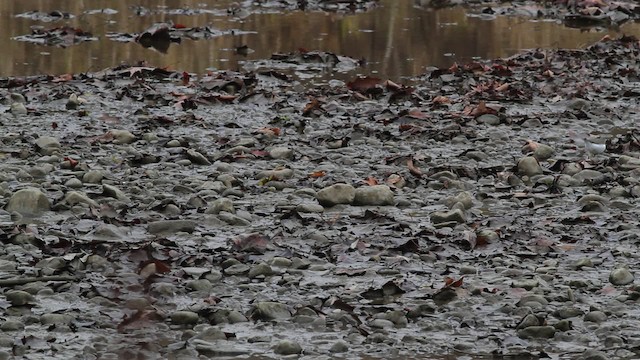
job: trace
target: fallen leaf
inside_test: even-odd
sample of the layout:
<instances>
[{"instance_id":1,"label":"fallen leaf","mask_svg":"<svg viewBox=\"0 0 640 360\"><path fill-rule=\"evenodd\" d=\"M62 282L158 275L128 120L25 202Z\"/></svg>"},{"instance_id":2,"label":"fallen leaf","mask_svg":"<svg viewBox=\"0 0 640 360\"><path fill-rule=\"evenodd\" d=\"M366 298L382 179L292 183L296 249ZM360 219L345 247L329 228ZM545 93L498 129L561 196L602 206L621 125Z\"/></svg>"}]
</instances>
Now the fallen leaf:
<instances>
[{"instance_id":1,"label":"fallen leaf","mask_svg":"<svg viewBox=\"0 0 640 360\"><path fill-rule=\"evenodd\" d=\"M66 157L62 160L64 161L68 161L71 169L75 168L78 164L79 163L78 161L74 159L69 157Z\"/></svg>"},{"instance_id":2,"label":"fallen leaf","mask_svg":"<svg viewBox=\"0 0 640 360\"><path fill-rule=\"evenodd\" d=\"M408 159L407 162L407 167L408 167L411 174L417 177L422 177L423 174L421 170L414 165L413 159Z\"/></svg>"},{"instance_id":3,"label":"fallen leaf","mask_svg":"<svg viewBox=\"0 0 640 360\"><path fill-rule=\"evenodd\" d=\"M272 127L264 127L257 130L260 133L270 136L280 136L281 130L280 132L280 128Z\"/></svg>"},{"instance_id":4,"label":"fallen leaf","mask_svg":"<svg viewBox=\"0 0 640 360\"><path fill-rule=\"evenodd\" d=\"M463 282L464 276L463 276L456 280L453 278L449 277L445 277L445 286L450 287L459 287L463 285Z\"/></svg>"},{"instance_id":5,"label":"fallen leaf","mask_svg":"<svg viewBox=\"0 0 640 360\"><path fill-rule=\"evenodd\" d=\"M143 264L140 268L139 275L146 279L153 275L166 273L170 271L170 266L165 263L161 261L157 260L151 260L148 262Z\"/></svg>"},{"instance_id":6,"label":"fallen leaf","mask_svg":"<svg viewBox=\"0 0 640 360\"><path fill-rule=\"evenodd\" d=\"M148 326L151 322L164 320L156 310L138 310L137 312L130 316L125 315L121 323L117 325L118 332L122 332L126 329L140 329Z\"/></svg>"},{"instance_id":7,"label":"fallen leaf","mask_svg":"<svg viewBox=\"0 0 640 360\"><path fill-rule=\"evenodd\" d=\"M182 85L187 86L189 83L191 75L187 72L185 70L182 74Z\"/></svg>"},{"instance_id":8,"label":"fallen leaf","mask_svg":"<svg viewBox=\"0 0 640 360\"><path fill-rule=\"evenodd\" d=\"M432 103L437 104L441 104L439 105L446 104L450 104L451 102L451 101L448 97L444 96L436 96L436 97L432 99Z\"/></svg>"},{"instance_id":9,"label":"fallen leaf","mask_svg":"<svg viewBox=\"0 0 640 360\"><path fill-rule=\"evenodd\" d=\"M232 240L232 245L234 250L246 252L264 253L270 240L265 236L258 233L252 233L248 234L239 236Z\"/></svg>"},{"instance_id":10,"label":"fallen leaf","mask_svg":"<svg viewBox=\"0 0 640 360\"><path fill-rule=\"evenodd\" d=\"M365 183L370 186L378 185L379 182L378 181L375 177L369 177L365 179L364 182Z\"/></svg>"},{"instance_id":11,"label":"fallen leaf","mask_svg":"<svg viewBox=\"0 0 640 360\"><path fill-rule=\"evenodd\" d=\"M317 98L313 98L309 103L307 103L302 112L303 116L307 116L312 112L315 110L321 109L320 108L320 102Z\"/></svg>"},{"instance_id":12,"label":"fallen leaf","mask_svg":"<svg viewBox=\"0 0 640 360\"><path fill-rule=\"evenodd\" d=\"M312 178L317 178L322 177L326 175L326 171L322 171L316 171L309 174L309 177Z\"/></svg>"},{"instance_id":13,"label":"fallen leaf","mask_svg":"<svg viewBox=\"0 0 640 360\"><path fill-rule=\"evenodd\" d=\"M347 83L348 89L362 93L366 93L377 87L382 84L382 80L378 78L370 77L360 77L355 80Z\"/></svg>"}]
</instances>

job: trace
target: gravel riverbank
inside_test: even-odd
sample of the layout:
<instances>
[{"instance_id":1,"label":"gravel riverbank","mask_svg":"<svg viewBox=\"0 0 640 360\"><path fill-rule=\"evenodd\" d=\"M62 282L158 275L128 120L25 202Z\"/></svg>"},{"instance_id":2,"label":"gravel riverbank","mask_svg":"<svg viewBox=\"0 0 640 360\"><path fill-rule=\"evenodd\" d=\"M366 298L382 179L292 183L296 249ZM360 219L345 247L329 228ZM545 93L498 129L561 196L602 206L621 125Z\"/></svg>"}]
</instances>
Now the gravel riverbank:
<instances>
[{"instance_id":1,"label":"gravel riverbank","mask_svg":"<svg viewBox=\"0 0 640 360\"><path fill-rule=\"evenodd\" d=\"M277 358L302 354L307 358L476 358L637 359L640 346L640 292L636 287L640 145L638 138L638 39L626 37L616 40L606 39L584 50L530 51L505 59L432 69L409 86L371 78L314 86L273 70L242 74L223 71L193 80L181 73L146 66L124 67L71 76L0 79L0 127L0 226L3 245L0 254L1 285L0 360L20 356L31 359Z\"/></svg>"}]
</instances>

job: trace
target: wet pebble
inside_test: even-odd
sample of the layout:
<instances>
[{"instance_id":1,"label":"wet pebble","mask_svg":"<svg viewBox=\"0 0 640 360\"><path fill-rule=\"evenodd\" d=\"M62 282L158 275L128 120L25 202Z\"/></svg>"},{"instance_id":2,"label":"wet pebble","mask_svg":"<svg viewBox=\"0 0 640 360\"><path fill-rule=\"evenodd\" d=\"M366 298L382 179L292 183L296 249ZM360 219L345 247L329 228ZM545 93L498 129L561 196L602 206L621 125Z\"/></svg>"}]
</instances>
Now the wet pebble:
<instances>
[{"instance_id":1,"label":"wet pebble","mask_svg":"<svg viewBox=\"0 0 640 360\"><path fill-rule=\"evenodd\" d=\"M634 282L634 276L627 268L621 267L623 268L617 268L611 271L609 278L609 282L615 285L627 285Z\"/></svg>"},{"instance_id":2,"label":"wet pebble","mask_svg":"<svg viewBox=\"0 0 640 360\"><path fill-rule=\"evenodd\" d=\"M477 118L477 121L484 124L496 126L500 124L500 119L498 116L491 114L483 114Z\"/></svg>"},{"instance_id":3,"label":"wet pebble","mask_svg":"<svg viewBox=\"0 0 640 360\"><path fill-rule=\"evenodd\" d=\"M199 152L192 149L190 149L186 151L186 155L189 161L195 164L202 165L211 165L211 163L204 155Z\"/></svg>"},{"instance_id":4,"label":"wet pebble","mask_svg":"<svg viewBox=\"0 0 640 360\"><path fill-rule=\"evenodd\" d=\"M197 313L190 311L176 311L170 315L171 323L177 325L189 325L198 323L199 317Z\"/></svg>"},{"instance_id":5,"label":"wet pebble","mask_svg":"<svg viewBox=\"0 0 640 360\"><path fill-rule=\"evenodd\" d=\"M585 169L580 171L573 175L573 178L581 182L585 182L585 181L597 179L602 177L603 175L604 174L599 171L590 169Z\"/></svg>"},{"instance_id":6,"label":"wet pebble","mask_svg":"<svg viewBox=\"0 0 640 360\"><path fill-rule=\"evenodd\" d=\"M285 147L275 147L270 150L269 151L269 156L274 159L290 159L294 156L294 152L291 148Z\"/></svg>"},{"instance_id":7,"label":"wet pebble","mask_svg":"<svg viewBox=\"0 0 640 360\"><path fill-rule=\"evenodd\" d=\"M92 170L87 172L83 175L82 180L84 183L97 184L101 183L104 177L104 172L100 170Z\"/></svg>"},{"instance_id":8,"label":"wet pebble","mask_svg":"<svg viewBox=\"0 0 640 360\"><path fill-rule=\"evenodd\" d=\"M199 280L194 280L187 283L186 287L194 291L199 291L208 292L212 290L213 286L209 280L205 279L197 279Z\"/></svg>"},{"instance_id":9,"label":"wet pebble","mask_svg":"<svg viewBox=\"0 0 640 360\"><path fill-rule=\"evenodd\" d=\"M383 319L375 319L369 322L369 326L373 328L385 329L389 329L394 327L394 325L391 321Z\"/></svg>"},{"instance_id":10,"label":"wet pebble","mask_svg":"<svg viewBox=\"0 0 640 360\"><path fill-rule=\"evenodd\" d=\"M321 206L333 206L339 204L350 204L354 201L356 192L355 188L353 186L346 184L335 184L324 188L316 193L316 197Z\"/></svg>"},{"instance_id":11,"label":"wet pebble","mask_svg":"<svg viewBox=\"0 0 640 360\"><path fill-rule=\"evenodd\" d=\"M249 275L248 273L249 278L255 278L261 276L269 276L273 274L273 270L272 269L268 264L264 263L261 263L254 266L249 270Z\"/></svg>"},{"instance_id":12,"label":"wet pebble","mask_svg":"<svg viewBox=\"0 0 640 360\"><path fill-rule=\"evenodd\" d=\"M248 220L239 216L226 212L222 211L224 212L221 212L217 215L219 219L230 225L237 226L247 226L251 224L251 221Z\"/></svg>"},{"instance_id":13,"label":"wet pebble","mask_svg":"<svg viewBox=\"0 0 640 360\"><path fill-rule=\"evenodd\" d=\"M105 196L113 198L121 201L128 202L130 201L130 198L122 191L116 187L112 185L106 184L103 185L103 190L102 194Z\"/></svg>"},{"instance_id":14,"label":"wet pebble","mask_svg":"<svg viewBox=\"0 0 640 360\"><path fill-rule=\"evenodd\" d=\"M281 168L283 169L270 170L259 172L256 177L259 179L267 178L272 179L287 179L292 178L294 174L294 170L287 168Z\"/></svg>"},{"instance_id":15,"label":"wet pebble","mask_svg":"<svg viewBox=\"0 0 640 360\"><path fill-rule=\"evenodd\" d=\"M298 212L303 213L321 213L324 211L324 207L321 205L314 203L304 203L296 206L295 210Z\"/></svg>"},{"instance_id":16,"label":"wet pebble","mask_svg":"<svg viewBox=\"0 0 640 360\"><path fill-rule=\"evenodd\" d=\"M373 206L377 206L394 205L394 195L389 186L385 185L375 185L373 186L369 186L357 188L355 191L355 195L353 201L354 205Z\"/></svg>"},{"instance_id":17,"label":"wet pebble","mask_svg":"<svg viewBox=\"0 0 640 360\"><path fill-rule=\"evenodd\" d=\"M333 344L329 350L332 353L344 353L349 351L349 345L345 341L339 340Z\"/></svg>"},{"instance_id":18,"label":"wet pebble","mask_svg":"<svg viewBox=\"0 0 640 360\"><path fill-rule=\"evenodd\" d=\"M591 311L584 316L584 321L587 322L601 323L607 320L607 316L604 312L600 311Z\"/></svg>"},{"instance_id":19,"label":"wet pebble","mask_svg":"<svg viewBox=\"0 0 640 360\"><path fill-rule=\"evenodd\" d=\"M95 207L99 206L97 202L88 197L85 193L77 191L69 191L65 196L65 202L70 205L84 204Z\"/></svg>"},{"instance_id":20,"label":"wet pebble","mask_svg":"<svg viewBox=\"0 0 640 360\"><path fill-rule=\"evenodd\" d=\"M543 173L543 171L538 161L535 157L531 156L527 156L522 158L518 162L518 171L520 174L530 176L539 175Z\"/></svg>"},{"instance_id":21,"label":"wet pebble","mask_svg":"<svg viewBox=\"0 0 640 360\"><path fill-rule=\"evenodd\" d=\"M531 290L536 287L538 287L539 283L537 280L533 279L521 279L519 280L514 280L512 283L512 287L517 288L523 288L527 290Z\"/></svg>"},{"instance_id":22,"label":"wet pebble","mask_svg":"<svg viewBox=\"0 0 640 360\"><path fill-rule=\"evenodd\" d=\"M24 323L19 321L12 320L8 320L1 324L0 326L0 330L5 331L3 332L19 331L24 329L25 327Z\"/></svg>"},{"instance_id":23,"label":"wet pebble","mask_svg":"<svg viewBox=\"0 0 640 360\"><path fill-rule=\"evenodd\" d=\"M26 189L19 190L12 195L6 208L7 211L13 211L24 214L36 215L49 210L51 205L45 194L37 188L24 188Z\"/></svg>"},{"instance_id":24,"label":"wet pebble","mask_svg":"<svg viewBox=\"0 0 640 360\"><path fill-rule=\"evenodd\" d=\"M540 161L542 161L546 160L550 158L554 155L555 151L551 146L544 144L538 144L537 148L533 151L533 156Z\"/></svg>"},{"instance_id":25,"label":"wet pebble","mask_svg":"<svg viewBox=\"0 0 640 360\"><path fill-rule=\"evenodd\" d=\"M553 326L530 326L523 329L518 330L517 333L520 338L527 339L533 339L552 338L554 337L556 330Z\"/></svg>"},{"instance_id":26,"label":"wet pebble","mask_svg":"<svg viewBox=\"0 0 640 360\"><path fill-rule=\"evenodd\" d=\"M35 300L32 294L28 292L19 290L14 290L6 292L5 296L8 302L13 306L23 306L31 303Z\"/></svg>"},{"instance_id":27,"label":"wet pebble","mask_svg":"<svg viewBox=\"0 0 640 360\"><path fill-rule=\"evenodd\" d=\"M202 329L198 328L193 328L198 330L198 334L193 338L212 342L218 340L227 340L227 337L224 332L216 327L212 326L206 326ZM200 326L202 325L197 325Z\"/></svg>"},{"instance_id":28,"label":"wet pebble","mask_svg":"<svg viewBox=\"0 0 640 360\"><path fill-rule=\"evenodd\" d=\"M210 214L217 214L221 212L235 213L234 203L231 199L225 198L221 198L214 200L206 212Z\"/></svg>"},{"instance_id":29,"label":"wet pebble","mask_svg":"<svg viewBox=\"0 0 640 360\"><path fill-rule=\"evenodd\" d=\"M443 212L435 212L430 215L431 222L435 225L447 224L454 223L463 223L466 221L465 216L463 211L459 209Z\"/></svg>"},{"instance_id":30,"label":"wet pebble","mask_svg":"<svg viewBox=\"0 0 640 360\"><path fill-rule=\"evenodd\" d=\"M61 145L59 141L55 138L50 136L42 136L37 139L35 143L38 148L39 152L44 155L50 155L60 150Z\"/></svg>"},{"instance_id":31,"label":"wet pebble","mask_svg":"<svg viewBox=\"0 0 640 360\"><path fill-rule=\"evenodd\" d=\"M581 309L574 307L563 307L555 311L555 315L559 318L562 319L566 319L581 316L585 313Z\"/></svg>"},{"instance_id":32,"label":"wet pebble","mask_svg":"<svg viewBox=\"0 0 640 360\"><path fill-rule=\"evenodd\" d=\"M109 132L113 137L115 142L121 144L129 144L135 141L136 137L130 132L126 130L121 130L113 129L115 130L110 130Z\"/></svg>"},{"instance_id":33,"label":"wet pebble","mask_svg":"<svg viewBox=\"0 0 640 360\"><path fill-rule=\"evenodd\" d=\"M537 326L541 325L540 319L536 316L533 314L527 314L520 322L517 326L516 328L518 329L522 329L533 326Z\"/></svg>"},{"instance_id":34,"label":"wet pebble","mask_svg":"<svg viewBox=\"0 0 640 360\"><path fill-rule=\"evenodd\" d=\"M455 196L448 198L445 200L445 204L451 208L455 205L455 204L460 203L464 209L470 209L473 205L473 199L472 195L468 192L465 191L460 193Z\"/></svg>"},{"instance_id":35,"label":"wet pebble","mask_svg":"<svg viewBox=\"0 0 640 360\"><path fill-rule=\"evenodd\" d=\"M25 106L22 102L15 102L10 105L10 112L14 115L26 115L28 112L27 108Z\"/></svg>"},{"instance_id":36,"label":"wet pebble","mask_svg":"<svg viewBox=\"0 0 640 360\"><path fill-rule=\"evenodd\" d=\"M609 360L610 358L606 356L606 354L600 351L592 349L589 349L580 354L579 359L582 360Z\"/></svg>"},{"instance_id":37,"label":"wet pebble","mask_svg":"<svg viewBox=\"0 0 640 360\"><path fill-rule=\"evenodd\" d=\"M298 354L302 353L302 347L297 342L289 340L282 340L275 345L274 350L275 353L281 355L291 355Z\"/></svg>"},{"instance_id":38,"label":"wet pebble","mask_svg":"<svg viewBox=\"0 0 640 360\"><path fill-rule=\"evenodd\" d=\"M64 186L77 189L82 187L83 185L82 181L76 178L71 178L64 183Z\"/></svg>"},{"instance_id":39,"label":"wet pebble","mask_svg":"<svg viewBox=\"0 0 640 360\"><path fill-rule=\"evenodd\" d=\"M518 301L517 306L521 307L526 306L531 306L531 304L536 304L539 306L544 306L548 305L548 300L542 296L540 295L533 294L531 295L526 295L524 296Z\"/></svg>"},{"instance_id":40,"label":"wet pebble","mask_svg":"<svg viewBox=\"0 0 640 360\"><path fill-rule=\"evenodd\" d=\"M291 318L291 314L286 305L280 303L274 302L258 302L251 307L250 314L250 318L254 320L270 320L287 319Z\"/></svg>"}]
</instances>

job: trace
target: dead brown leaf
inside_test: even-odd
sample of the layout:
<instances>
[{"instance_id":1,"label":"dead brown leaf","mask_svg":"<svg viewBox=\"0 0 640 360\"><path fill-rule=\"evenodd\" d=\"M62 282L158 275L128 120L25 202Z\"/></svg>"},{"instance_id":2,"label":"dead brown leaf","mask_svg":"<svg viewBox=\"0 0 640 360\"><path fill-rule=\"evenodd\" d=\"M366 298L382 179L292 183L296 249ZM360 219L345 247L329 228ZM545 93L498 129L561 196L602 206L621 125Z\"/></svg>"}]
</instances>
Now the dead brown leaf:
<instances>
[{"instance_id":1,"label":"dead brown leaf","mask_svg":"<svg viewBox=\"0 0 640 360\"><path fill-rule=\"evenodd\" d=\"M370 186L378 185L379 184L378 180L374 177L372 177L370 176L364 180L364 184L365 183Z\"/></svg>"},{"instance_id":2,"label":"dead brown leaf","mask_svg":"<svg viewBox=\"0 0 640 360\"><path fill-rule=\"evenodd\" d=\"M382 80L378 78L372 77L359 77L357 79L347 83L348 89L362 93L365 93L377 87L382 84Z\"/></svg>"},{"instance_id":3,"label":"dead brown leaf","mask_svg":"<svg viewBox=\"0 0 640 360\"><path fill-rule=\"evenodd\" d=\"M407 160L407 167L408 167L411 174L417 177L422 177L423 175L422 171L414 165L413 159L411 158Z\"/></svg>"}]
</instances>

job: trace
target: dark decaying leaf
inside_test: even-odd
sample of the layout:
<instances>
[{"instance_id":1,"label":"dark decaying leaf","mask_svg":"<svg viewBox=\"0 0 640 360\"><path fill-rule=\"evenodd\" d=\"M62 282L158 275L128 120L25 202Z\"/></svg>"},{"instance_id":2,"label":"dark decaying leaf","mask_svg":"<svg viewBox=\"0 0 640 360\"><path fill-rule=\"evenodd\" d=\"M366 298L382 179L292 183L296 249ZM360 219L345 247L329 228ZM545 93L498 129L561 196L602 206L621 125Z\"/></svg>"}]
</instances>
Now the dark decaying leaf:
<instances>
[{"instance_id":1,"label":"dark decaying leaf","mask_svg":"<svg viewBox=\"0 0 640 360\"><path fill-rule=\"evenodd\" d=\"M372 91L377 88L379 88L382 83L381 79L373 77L361 77L347 83L348 89L362 93L368 93Z\"/></svg>"},{"instance_id":2,"label":"dark decaying leaf","mask_svg":"<svg viewBox=\"0 0 640 360\"><path fill-rule=\"evenodd\" d=\"M364 292L360 294L363 298L371 300L379 300L391 296L396 296L401 295L406 292L400 288L396 283L392 281L388 281L379 288L370 288Z\"/></svg>"},{"instance_id":3,"label":"dark decaying leaf","mask_svg":"<svg viewBox=\"0 0 640 360\"><path fill-rule=\"evenodd\" d=\"M131 316L125 315L123 319L117 326L118 332L124 332L127 330L140 329L148 327L151 323L161 321L163 320L163 316L160 315L157 311L153 309L147 310L139 310L132 315Z\"/></svg>"},{"instance_id":4,"label":"dark decaying leaf","mask_svg":"<svg viewBox=\"0 0 640 360\"><path fill-rule=\"evenodd\" d=\"M249 252L263 253L265 252L270 241L267 237L261 234L257 233L250 233L252 234L243 235L236 237L232 242L232 246L235 251Z\"/></svg>"}]
</instances>

